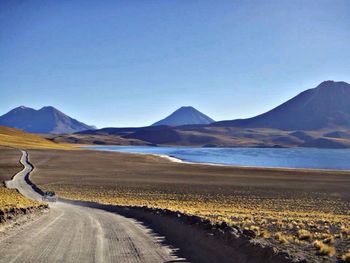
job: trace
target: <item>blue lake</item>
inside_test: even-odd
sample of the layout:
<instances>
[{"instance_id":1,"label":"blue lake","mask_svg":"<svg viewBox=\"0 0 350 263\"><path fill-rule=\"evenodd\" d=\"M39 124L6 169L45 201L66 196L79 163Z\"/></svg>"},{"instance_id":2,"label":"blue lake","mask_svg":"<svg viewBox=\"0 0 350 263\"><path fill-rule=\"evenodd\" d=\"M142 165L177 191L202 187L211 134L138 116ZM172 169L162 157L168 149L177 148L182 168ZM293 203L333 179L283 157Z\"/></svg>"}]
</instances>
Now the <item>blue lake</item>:
<instances>
[{"instance_id":1,"label":"blue lake","mask_svg":"<svg viewBox=\"0 0 350 263\"><path fill-rule=\"evenodd\" d=\"M232 165L239 166L274 167L299 168L330 169L350 170L350 149L326 149L304 148L216 148L181 147L167 147L111 146L89 146L88 148L97 150L135 153L168 155L186 161L200 163L206 163Z\"/></svg>"}]
</instances>

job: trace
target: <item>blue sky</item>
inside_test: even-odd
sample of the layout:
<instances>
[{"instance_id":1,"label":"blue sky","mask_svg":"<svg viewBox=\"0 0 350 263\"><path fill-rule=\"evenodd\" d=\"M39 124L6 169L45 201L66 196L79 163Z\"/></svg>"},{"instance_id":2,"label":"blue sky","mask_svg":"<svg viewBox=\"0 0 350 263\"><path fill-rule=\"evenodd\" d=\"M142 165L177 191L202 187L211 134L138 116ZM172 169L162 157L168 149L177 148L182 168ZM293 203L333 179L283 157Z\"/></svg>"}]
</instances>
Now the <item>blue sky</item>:
<instances>
[{"instance_id":1,"label":"blue sky","mask_svg":"<svg viewBox=\"0 0 350 263\"><path fill-rule=\"evenodd\" d=\"M322 81L330 79L350 82L350 1L324 0L286 1L184 1L132 1L88 1L32 1L0 0L0 115L19 105L37 108L48 105L54 106L67 114L84 122L102 127L109 126L141 126L150 124L166 116L179 107L185 105L193 106L216 120L250 117L268 110L306 89L314 87Z\"/></svg>"}]
</instances>

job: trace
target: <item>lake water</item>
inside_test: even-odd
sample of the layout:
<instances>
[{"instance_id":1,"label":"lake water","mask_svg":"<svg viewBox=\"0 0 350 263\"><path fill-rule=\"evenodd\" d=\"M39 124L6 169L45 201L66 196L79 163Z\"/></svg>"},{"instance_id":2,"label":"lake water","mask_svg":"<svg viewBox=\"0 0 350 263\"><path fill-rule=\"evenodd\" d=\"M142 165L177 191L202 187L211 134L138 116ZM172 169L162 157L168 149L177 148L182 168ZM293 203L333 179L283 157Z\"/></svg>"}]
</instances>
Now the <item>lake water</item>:
<instances>
[{"instance_id":1,"label":"lake water","mask_svg":"<svg viewBox=\"0 0 350 263\"><path fill-rule=\"evenodd\" d=\"M242 166L271 167L302 168L331 169L350 170L350 149L325 149L303 148L209 148L187 147L156 147L122 146L89 146L88 148L97 150L135 153L167 155L173 157L186 161L198 163L206 163Z\"/></svg>"}]
</instances>

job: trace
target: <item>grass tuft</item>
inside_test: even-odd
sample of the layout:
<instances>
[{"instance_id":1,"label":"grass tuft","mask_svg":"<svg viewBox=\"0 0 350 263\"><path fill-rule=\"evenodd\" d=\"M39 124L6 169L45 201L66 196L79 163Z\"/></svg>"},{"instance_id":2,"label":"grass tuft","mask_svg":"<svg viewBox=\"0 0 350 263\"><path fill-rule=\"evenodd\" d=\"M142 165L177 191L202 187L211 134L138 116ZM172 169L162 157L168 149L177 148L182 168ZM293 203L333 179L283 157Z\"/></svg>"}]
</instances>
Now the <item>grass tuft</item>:
<instances>
[{"instance_id":1,"label":"grass tuft","mask_svg":"<svg viewBox=\"0 0 350 263\"><path fill-rule=\"evenodd\" d=\"M345 262L350 262L350 250L349 250L340 258Z\"/></svg>"},{"instance_id":2,"label":"grass tuft","mask_svg":"<svg viewBox=\"0 0 350 263\"><path fill-rule=\"evenodd\" d=\"M313 244L316 249L320 255L332 256L335 255L336 251L334 247L323 243L322 241L318 240L316 240Z\"/></svg>"},{"instance_id":3,"label":"grass tuft","mask_svg":"<svg viewBox=\"0 0 350 263\"><path fill-rule=\"evenodd\" d=\"M8 211L14 208L20 209L21 208L26 208L39 206L42 203L34 201L28 199L24 197L14 189L8 189L4 187L0 187L0 211Z\"/></svg>"},{"instance_id":4,"label":"grass tuft","mask_svg":"<svg viewBox=\"0 0 350 263\"><path fill-rule=\"evenodd\" d=\"M278 233L275 233L274 238L278 241L283 244L289 243L287 236L280 232L276 232Z\"/></svg>"},{"instance_id":5,"label":"grass tuft","mask_svg":"<svg viewBox=\"0 0 350 263\"><path fill-rule=\"evenodd\" d=\"M310 240L312 238L312 234L307 230L303 229L300 229L297 234L297 235L300 241L301 240Z\"/></svg>"}]
</instances>

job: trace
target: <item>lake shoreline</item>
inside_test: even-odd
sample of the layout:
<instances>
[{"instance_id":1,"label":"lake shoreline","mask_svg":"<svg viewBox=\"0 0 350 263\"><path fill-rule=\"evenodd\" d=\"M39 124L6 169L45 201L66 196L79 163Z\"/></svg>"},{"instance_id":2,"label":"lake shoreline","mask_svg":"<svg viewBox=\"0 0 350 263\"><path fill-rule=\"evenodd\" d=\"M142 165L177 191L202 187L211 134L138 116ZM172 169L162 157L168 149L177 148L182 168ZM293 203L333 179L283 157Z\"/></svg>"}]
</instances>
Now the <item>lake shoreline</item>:
<instances>
[{"instance_id":1,"label":"lake shoreline","mask_svg":"<svg viewBox=\"0 0 350 263\"><path fill-rule=\"evenodd\" d=\"M80 148L92 150L111 152L126 153L130 154L143 155L149 155L154 156L168 160L175 163L179 163L195 165L204 165L222 167L234 167L241 168L264 169L274 169L272 170L278 169L294 171L292 170L318 171L324 171L331 172L329 171L340 172L346 172L350 170L350 168L339 169L331 168L323 168L303 167L299 167L277 166L269 166L247 165L231 164L219 163L211 162L197 161L182 159L176 156L170 154L156 153L137 152L129 151L122 151L110 149L105 149L106 146L103 146L103 149L99 149L99 146L92 145L90 146L84 146ZM126 148L125 146L118 146L110 145L115 148ZM133 147L138 148L138 146L128 146L127 149ZM253 149L267 149L265 148L250 148ZM187 147L178 147L185 150ZM187 148L191 149L194 147L189 147ZM288 149L287 147L282 149ZM310 149L309 147L304 149ZM319 150L318 148L313 150ZM199 149L203 148L198 147ZM237 148L232 148L235 149Z\"/></svg>"}]
</instances>

